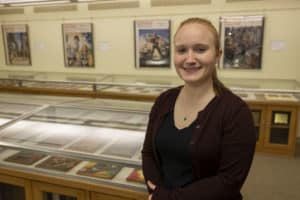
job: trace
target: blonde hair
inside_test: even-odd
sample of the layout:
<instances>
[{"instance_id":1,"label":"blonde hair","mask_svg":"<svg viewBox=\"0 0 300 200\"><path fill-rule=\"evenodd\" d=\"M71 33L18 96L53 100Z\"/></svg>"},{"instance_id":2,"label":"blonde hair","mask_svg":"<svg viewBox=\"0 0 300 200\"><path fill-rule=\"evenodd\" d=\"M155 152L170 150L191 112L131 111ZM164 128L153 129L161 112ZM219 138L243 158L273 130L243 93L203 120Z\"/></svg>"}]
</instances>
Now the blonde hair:
<instances>
[{"instance_id":1,"label":"blonde hair","mask_svg":"<svg viewBox=\"0 0 300 200\"><path fill-rule=\"evenodd\" d=\"M200 24L205 26L209 29L213 36L215 49L218 54L219 54L220 50L220 41L218 32L211 22L209 20L202 18L189 18L181 22L181 23L177 29L174 36L174 41L175 39L177 34L180 29L184 26L188 24ZM220 93L226 88L224 85L218 78L216 68L214 68L212 76L213 82L213 86L218 95Z\"/></svg>"}]
</instances>

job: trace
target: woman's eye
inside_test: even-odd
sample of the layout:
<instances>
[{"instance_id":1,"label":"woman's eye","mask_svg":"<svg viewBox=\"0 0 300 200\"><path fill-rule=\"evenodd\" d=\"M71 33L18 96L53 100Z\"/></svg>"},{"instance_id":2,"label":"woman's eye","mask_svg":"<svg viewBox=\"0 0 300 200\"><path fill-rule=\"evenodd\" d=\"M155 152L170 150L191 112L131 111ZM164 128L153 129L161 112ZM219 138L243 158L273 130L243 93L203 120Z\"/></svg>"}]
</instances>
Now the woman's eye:
<instances>
[{"instance_id":1,"label":"woman's eye","mask_svg":"<svg viewBox=\"0 0 300 200\"><path fill-rule=\"evenodd\" d=\"M178 54L184 54L187 50L184 48L177 48L176 51Z\"/></svg>"},{"instance_id":2,"label":"woman's eye","mask_svg":"<svg viewBox=\"0 0 300 200\"><path fill-rule=\"evenodd\" d=\"M195 48L194 51L198 53L202 53L206 51L206 48L198 47L199 48Z\"/></svg>"}]
</instances>

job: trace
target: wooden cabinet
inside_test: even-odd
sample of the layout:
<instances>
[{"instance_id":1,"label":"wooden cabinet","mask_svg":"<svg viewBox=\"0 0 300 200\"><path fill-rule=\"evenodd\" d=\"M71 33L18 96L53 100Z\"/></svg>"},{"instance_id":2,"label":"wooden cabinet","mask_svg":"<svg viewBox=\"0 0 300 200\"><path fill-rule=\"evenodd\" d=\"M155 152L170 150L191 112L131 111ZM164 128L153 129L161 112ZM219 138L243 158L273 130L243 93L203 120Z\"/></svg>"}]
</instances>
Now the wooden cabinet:
<instances>
[{"instance_id":1,"label":"wooden cabinet","mask_svg":"<svg viewBox=\"0 0 300 200\"><path fill-rule=\"evenodd\" d=\"M128 198L117 195L119 194L114 195L110 195L102 193L100 193L92 192L91 195L91 200L136 200L133 198Z\"/></svg>"},{"instance_id":2,"label":"wooden cabinet","mask_svg":"<svg viewBox=\"0 0 300 200\"><path fill-rule=\"evenodd\" d=\"M297 112L298 108L297 106L267 105L250 105L252 112L255 127L257 136L257 140L256 149L257 151L282 154L290 155L294 155L295 151L296 140Z\"/></svg>"},{"instance_id":3,"label":"wooden cabinet","mask_svg":"<svg viewBox=\"0 0 300 200\"><path fill-rule=\"evenodd\" d=\"M257 106L252 106L251 109L254 123L256 135L256 148L257 150L261 150L263 148L264 138L264 130L265 118L265 114L266 114L264 106L259 106L255 105Z\"/></svg>"},{"instance_id":4,"label":"wooden cabinet","mask_svg":"<svg viewBox=\"0 0 300 200\"><path fill-rule=\"evenodd\" d=\"M0 200L30 200L32 199L31 192L31 186L30 181L23 179L10 176L2 175L0 173Z\"/></svg>"},{"instance_id":5,"label":"wooden cabinet","mask_svg":"<svg viewBox=\"0 0 300 200\"><path fill-rule=\"evenodd\" d=\"M267 149L273 152L288 154L293 155L295 151L296 133L297 109L293 107L283 106L274 106L268 108L267 113L267 118L268 120L266 126L264 145Z\"/></svg>"},{"instance_id":6,"label":"wooden cabinet","mask_svg":"<svg viewBox=\"0 0 300 200\"><path fill-rule=\"evenodd\" d=\"M49 184L47 183L38 182L34 182L32 183L33 191L33 200L89 200L89 196L87 191L78 189L69 188L64 186L64 187L56 185Z\"/></svg>"}]
</instances>

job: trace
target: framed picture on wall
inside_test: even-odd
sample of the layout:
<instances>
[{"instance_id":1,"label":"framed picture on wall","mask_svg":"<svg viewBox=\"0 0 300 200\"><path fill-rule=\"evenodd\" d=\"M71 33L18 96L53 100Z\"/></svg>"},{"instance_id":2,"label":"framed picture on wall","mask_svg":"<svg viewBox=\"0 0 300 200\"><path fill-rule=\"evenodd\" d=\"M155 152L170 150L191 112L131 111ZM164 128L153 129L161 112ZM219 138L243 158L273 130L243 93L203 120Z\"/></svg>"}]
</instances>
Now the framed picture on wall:
<instances>
[{"instance_id":1,"label":"framed picture on wall","mask_svg":"<svg viewBox=\"0 0 300 200\"><path fill-rule=\"evenodd\" d=\"M29 41L28 26L24 24L19 24L17 25L2 25L3 37L5 53L5 58L7 66L8 65L31 65L31 61L30 48Z\"/></svg>"},{"instance_id":2,"label":"framed picture on wall","mask_svg":"<svg viewBox=\"0 0 300 200\"><path fill-rule=\"evenodd\" d=\"M264 22L264 16L232 16L228 17L220 17L220 34L221 48L223 49L223 53L220 61L219 66L222 69L261 69L262 53L263 44Z\"/></svg>"},{"instance_id":3,"label":"framed picture on wall","mask_svg":"<svg viewBox=\"0 0 300 200\"><path fill-rule=\"evenodd\" d=\"M170 20L136 20L134 24L135 38L135 62L136 68L146 68L144 67L153 68L170 68Z\"/></svg>"},{"instance_id":4,"label":"framed picture on wall","mask_svg":"<svg viewBox=\"0 0 300 200\"><path fill-rule=\"evenodd\" d=\"M90 23L77 23L73 24L62 24L63 36L64 58L65 66L68 67L94 67L94 54L93 39L92 24Z\"/></svg>"}]
</instances>

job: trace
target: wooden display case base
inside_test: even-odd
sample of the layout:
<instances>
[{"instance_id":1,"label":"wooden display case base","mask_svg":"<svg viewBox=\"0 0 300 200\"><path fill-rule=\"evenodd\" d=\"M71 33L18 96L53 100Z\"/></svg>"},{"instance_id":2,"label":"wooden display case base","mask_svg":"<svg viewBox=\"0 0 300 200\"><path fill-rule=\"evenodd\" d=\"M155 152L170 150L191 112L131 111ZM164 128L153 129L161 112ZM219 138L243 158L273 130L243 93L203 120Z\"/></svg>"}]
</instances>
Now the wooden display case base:
<instances>
[{"instance_id":1,"label":"wooden display case base","mask_svg":"<svg viewBox=\"0 0 300 200\"><path fill-rule=\"evenodd\" d=\"M148 195L146 191L137 191L115 186L111 186L103 184L99 184L77 180L76 179L64 178L26 171L0 167L0 182L7 183L13 185L24 187L26 196L25 200L43 200L43 193L50 193L73 197L77 200L144 200L148 198Z\"/></svg>"}]
</instances>

